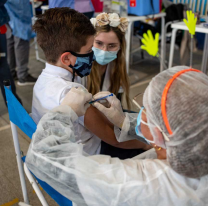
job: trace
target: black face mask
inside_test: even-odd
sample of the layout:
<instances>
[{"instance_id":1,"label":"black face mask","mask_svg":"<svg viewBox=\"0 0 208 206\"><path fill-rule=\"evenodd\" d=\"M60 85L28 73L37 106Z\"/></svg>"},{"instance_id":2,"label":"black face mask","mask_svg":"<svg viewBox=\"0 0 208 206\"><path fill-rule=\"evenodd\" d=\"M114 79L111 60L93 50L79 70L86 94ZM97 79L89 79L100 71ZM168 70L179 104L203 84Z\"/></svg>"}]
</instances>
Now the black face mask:
<instances>
[{"instance_id":1,"label":"black face mask","mask_svg":"<svg viewBox=\"0 0 208 206\"><path fill-rule=\"evenodd\" d=\"M72 82L74 82L75 75L75 71L79 77L83 78L81 77L88 76L90 74L92 66L93 61L95 61L94 51L93 53L93 51L87 54L78 54L74 52L68 51L69 52L74 56L76 56L77 57L76 62L74 66L70 65L68 66L73 69L73 77Z\"/></svg>"}]
</instances>

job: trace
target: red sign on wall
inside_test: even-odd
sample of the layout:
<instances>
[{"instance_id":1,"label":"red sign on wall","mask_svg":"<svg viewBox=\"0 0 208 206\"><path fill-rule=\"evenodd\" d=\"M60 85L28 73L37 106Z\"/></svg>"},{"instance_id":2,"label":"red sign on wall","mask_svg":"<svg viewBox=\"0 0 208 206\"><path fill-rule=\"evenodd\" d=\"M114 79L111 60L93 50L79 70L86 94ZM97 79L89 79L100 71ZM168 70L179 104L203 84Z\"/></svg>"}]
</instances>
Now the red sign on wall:
<instances>
[{"instance_id":1,"label":"red sign on wall","mask_svg":"<svg viewBox=\"0 0 208 206\"><path fill-rule=\"evenodd\" d=\"M132 7L136 7L136 0L130 0L130 6Z\"/></svg>"}]
</instances>

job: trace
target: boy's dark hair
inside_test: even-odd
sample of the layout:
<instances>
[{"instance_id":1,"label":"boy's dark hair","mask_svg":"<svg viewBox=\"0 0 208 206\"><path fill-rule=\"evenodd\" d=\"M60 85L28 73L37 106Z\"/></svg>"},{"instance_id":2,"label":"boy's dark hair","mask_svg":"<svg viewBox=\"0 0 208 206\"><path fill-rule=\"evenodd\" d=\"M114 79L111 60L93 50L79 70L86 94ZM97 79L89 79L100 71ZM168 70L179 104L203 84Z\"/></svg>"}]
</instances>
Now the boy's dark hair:
<instances>
[{"instance_id":1,"label":"boy's dark hair","mask_svg":"<svg viewBox=\"0 0 208 206\"><path fill-rule=\"evenodd\" d=\"M47 62L55 64L58 60L59 56L66 51L79 52L82 46L85 46L87 42L87 38L92 35L94 35L96 31L90 21L85 15L67 7L61 8L53 8L48 10L43 14L39 16L36 22L33 27L34 30L37 34L37 41L39 45L42 49L44 51Z\"/></svg>"}]
</instances>

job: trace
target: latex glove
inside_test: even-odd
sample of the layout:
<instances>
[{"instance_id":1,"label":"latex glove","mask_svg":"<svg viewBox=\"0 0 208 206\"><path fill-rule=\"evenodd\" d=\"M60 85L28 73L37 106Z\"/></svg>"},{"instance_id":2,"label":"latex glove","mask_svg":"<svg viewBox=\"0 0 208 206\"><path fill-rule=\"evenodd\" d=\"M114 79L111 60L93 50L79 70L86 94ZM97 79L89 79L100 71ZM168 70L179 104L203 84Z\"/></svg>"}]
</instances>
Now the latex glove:
<instances>
[{"instance_id":1,"label":"latex glove","mask_svg":"<svg viewBox=\"0 0 208 206\"><path fill-rule=\"evenodd\" d=\"M194 13L191 12L193 11L188 11L186 12L187 14L188 23L186 19L183 19L184 23L185 23L189 30L189 32L191 35L195 35L195 30L197 19L194 14Z\"/></svg>"},{"instance_id":2,"label":"latex glove","mask_svg":"<svg viewBox=\"0 0 208 206\"><path fill-rule=\"evenodd\" d=\"M101 104L97 102L96 102L92 105L95 107L107 117L109 121L115 125L116 126L120 128L122 128L123 123L125 118L125 114L123 112L120 101L117 99L115 95L108 97L107 100L110 104L111 105L110 108L107 108ZM111 94L110 92L100 92L93 96L94 101L95 100Z\"/></svg>"},{"instance_id":3,"label":"latex glove","mask_svg":"<svg viewBox=\"0 0 208 206\"><path fill-rule=\"evenodd\" d=\"M156 33L155 38L156 39L154 39L151 31L149 30L148 30L146 35L146 32L143 36L142 43L145 44L141 46L141 50L142 49L147 51L149 55L156 56L158 53L158 47L159 37L159 33Z\"/></svg>"},{"instance_id":4,"label":"latex glove","mask_svg":"<svg viewBox=\"0 0 208 206\"><path fill-rule=\"evenodd\" d=\"M61 104L62 105L66 105L72 108L77 115L79 117L84 115L86 111L90 106L88 102L90 102L92 99L92 94L90 94L87 90L80 87L76 88L74 87L67 93Z\"/></svg>"}]
</instances>

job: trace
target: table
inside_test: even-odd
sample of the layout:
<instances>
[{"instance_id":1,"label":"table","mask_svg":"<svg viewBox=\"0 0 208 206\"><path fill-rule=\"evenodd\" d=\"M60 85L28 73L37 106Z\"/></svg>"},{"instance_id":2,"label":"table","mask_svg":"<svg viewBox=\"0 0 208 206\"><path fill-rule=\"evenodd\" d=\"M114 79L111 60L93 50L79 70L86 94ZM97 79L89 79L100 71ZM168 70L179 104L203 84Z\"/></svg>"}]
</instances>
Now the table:
<instances>
[{"instance_id":1,"label":"table","mask_svg":"<svg viewBox=\"0 0 208 206\"><path fill-rule=\"evenodd\" d=\"M171 68L173 63L174 50L174 46L176 37L176 32L179 30L188 30L188 27L186 26L184 22L176 22L178 23L173 23L171 26L171 28L173 28L172 32L171 43L169 59L169 68ZM200 23L202 24L196 25L196 32L205 33L205 39L204 48L203 57L201 69L202 72L206 73L207 62L208 58L208 28L204 27L203 26L204 23ZM206 22L208 22L208 17L205 17Z\"/></svg>"},{"instance_id":2,"label":"table","mask_svg":"<svg viewBox=\"0 0 208 206\"><path fill-rule=\"evenodd\" d=\"M131 42L133 31L132 33L134 24L133 23L137 21L143 21L149 18L160 18L162 19L161 30L161 56L160 67L160 71L163 71L164 54L164 50L165 34L164 36L165 28L165 19L166 13L162 12L161 13L152 15L144 16L127 16L128 20L129 20L128 31L126 33L126 63L127 73L129 73L130 61L131 46Z\"/></svg>"}]
</instances>

